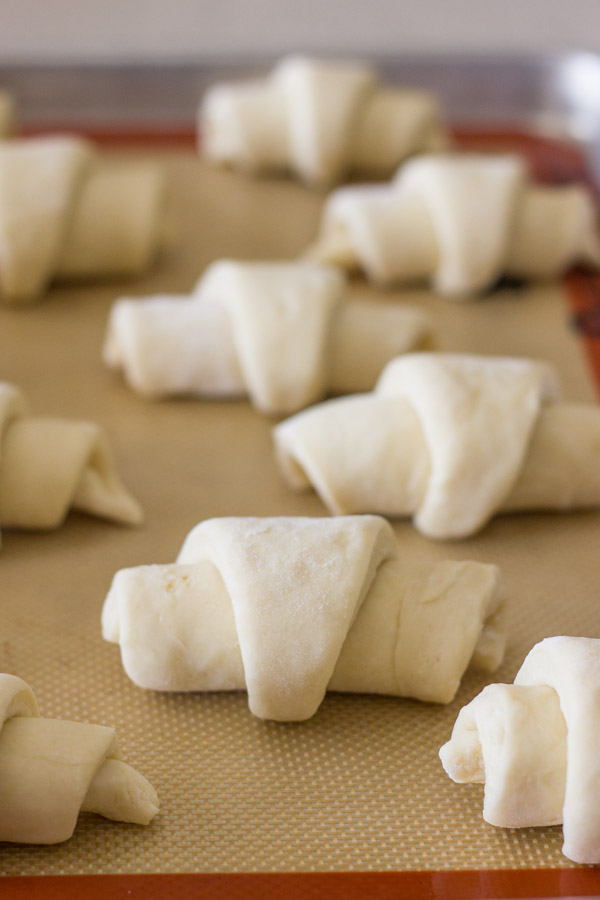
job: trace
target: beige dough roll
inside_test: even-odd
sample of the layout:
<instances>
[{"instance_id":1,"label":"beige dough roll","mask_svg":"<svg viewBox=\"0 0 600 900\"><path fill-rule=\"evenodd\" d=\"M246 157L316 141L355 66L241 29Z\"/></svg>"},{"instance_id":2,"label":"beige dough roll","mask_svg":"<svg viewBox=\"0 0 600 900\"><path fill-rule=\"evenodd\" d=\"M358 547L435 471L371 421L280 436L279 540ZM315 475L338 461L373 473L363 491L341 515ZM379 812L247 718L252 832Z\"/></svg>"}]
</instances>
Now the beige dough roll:
<instances>
[{"instance_id":1,"label":"beige dough roll","mask_svg":"<svg viewBox=\"0 0 600 900\"><path fill-rule=\"evenodd\" d=\"M540 186L529 181L523 159L509 155L450 154L420 157L404 164L389 185L361 185L341 188L330 195L324 207L319 235L307 252L307 258L349 269L360 269L372 281L384 285L429 281L437 292L463 300L492 287L502 275L534 280L557 278L571 266L581 264L596 267L600 266L600 249L593 198L584 186Z\"/></svg>"},{"instance_id":2,"label":"beige dough roll","mask_svg":"<svg viewBox=\"0 0 600 900\"><path fill-rule=\"evenodd\" d=\"M560 636L547 638L533 647L516 676L515 683L490 685L459 713L450 741L441 748L440 755L444 768L453 780L460 783L485 783L483 818L491 824L511 828L563 824L564 844L562 853L577 863L600 864L600 816L598 798L600 779L598 748L600 740L600 639Z\"/></svg>"},{"instance_id":3,"label":"beige dough roll","mask_svg":"<svg viewBox=\"0 0 600 900\"><path fill-rule=\"evenodd\" d=\"M431 318L421 310L405 305L352 299L344 276L332 267L300 262L239 262L222 260L210 265L190 297L157 296L139 300L125 298L118 300L111 310L103 354L108 367L122 371L129 386L148 398L181 394L209 397L248 396L259 410L270 415L292 413L329 393L336 394L372 389L384 364L402 352L429 347L433 343Z\"/></svg>"},{"instance_id":4,"label":"beige dough roll","mask_svg":"<svg viewBox=\"0 0 600 900\"><path fill-rule=\"evenodd\" d=\"M143 513L138 503L125 488L118 477L110 448L102 430L94 423L30 416L24 395L13 385L0 382L0 525L7 528L50 529L59 527L71 508L126 524L140 524Z\"/></svg>"},{"instance_id":5,"label":"beige dough roll","mask_svg":"<svg viewBox=\"0 0 600 900\"><path fill-rule=\"evenodd\" d=\"M158 812L158 797L147 780L119 758L119 749L114 730L108 727L40 717L34 694L23 680L12 675L0 674L0 837L0 841L51 845L72 837L80 811L93 812L112 820L147 825Z\"/></svg>"},{"instance_id":6,"label":"beige dough roll","mask_svg":"<svg viewBox=\"0 0 600 900\"><path fill-rule=\"evenodd\" d=\"M217 84L208 88L199 110L199 140L201 152L211 160L255 173L287 170L313 186L326 186L352 173L387 178L404 158L417 153L432 151L446 145L447 139L437 99L429 92L380 86L376 74L368 67L357 63L322 61L295 56L282 59L267 78Z\"/></svg>"},{"instance_id":7,"label":"beige dough roll","mask_svg":"<svg viewBox=\"0 0 600 900\"><path fill-rule=\"evenodd\" d=\"M482 528L495 513L528 510L564 510L600 506L600 408L592 405L559 402L555 375L549 366L529 360L449 354L409 354L388 364L373 392L327 401L282 422L274 429L275 451L284 476L293 489L314 488L333 514L372 512L392 516L413 516L416 527L429 538L464 538Z\"/></svg>"},{"instance_id":8,"label":"beige dough roll","mask_svg":"<svg viewBox=\"0 0 600 900\"><path fill-rule=\"evenodd\" d=\"M168 227L164 177L161 167L145 162L104 163L86 141L73 137L49 137L0 142L0 300L10 304L25 304L38 300L54 279L128 277L139 275L151 262L165 241Z\"/></svg>"},{"instance_id":9,"label":"beige dough roll","mask_svg":"<svg viewBox=\"0 0 600 900\"><path fill-rule=\"evenodd\" d=\"M497 567L473 562L446 562L430 565L402 560L390 524L376 516L353 516L328 519L278 518L207 519L190 532L175 564L144 566L117 571L102 611L102 629L105 639L119 644L125 672L140 687L166 691L248 690L250 710L259 717L283 721L302 720L315 714L327 690L387 694L440 703L450 703L470 662L492 671L502 660L505 638Z\"/></svg>"},{"instance_id":10,"label":"beige dough roll","mask_svg":"<svg viewBox=\"0 0 600 900\"><path fill-rule=\"evenodd\" d=\"M14 107L12 95L7 91L0 89L0 138L5 138L10 136L14 128Z\"/></svg>"}]
</instances>

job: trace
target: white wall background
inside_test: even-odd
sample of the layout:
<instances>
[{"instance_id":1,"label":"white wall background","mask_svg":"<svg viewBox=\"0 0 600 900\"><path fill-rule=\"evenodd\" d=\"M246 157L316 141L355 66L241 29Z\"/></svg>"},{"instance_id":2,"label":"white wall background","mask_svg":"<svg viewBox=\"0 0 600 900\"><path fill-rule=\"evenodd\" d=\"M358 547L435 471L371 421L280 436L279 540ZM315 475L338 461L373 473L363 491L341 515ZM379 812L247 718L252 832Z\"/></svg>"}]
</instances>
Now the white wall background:
<instances>
[{"instance_id":1,"label":"white wall background","mask_svg":"<svg viewBox=\"0 0 600 900\"><path fill-rule=\"evenodd\" d=\"M273 56L291 50L308 50L388 54L405 52L550 53L577 50L600 51L600 0L383 0L0 0L0 59L2 63L44 61L191 61L218 57Z\"/></svg>"}]
</instances>

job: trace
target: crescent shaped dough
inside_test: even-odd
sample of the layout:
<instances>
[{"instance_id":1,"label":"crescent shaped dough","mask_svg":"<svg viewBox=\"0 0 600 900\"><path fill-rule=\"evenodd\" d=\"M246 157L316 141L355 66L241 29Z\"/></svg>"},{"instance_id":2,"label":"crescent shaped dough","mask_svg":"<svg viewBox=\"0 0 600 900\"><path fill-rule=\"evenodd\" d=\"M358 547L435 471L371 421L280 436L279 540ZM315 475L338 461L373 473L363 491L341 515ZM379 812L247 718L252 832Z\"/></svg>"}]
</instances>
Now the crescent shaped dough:
<instances>
[{"instance_id":1,"label":"crescent shaped dough","mask_svg":"<svg viewBox=\"0 0 600 900\"><path fill-rule=\"evenodd\" d=\"M0 381L0 525L7 528L52 529L60 525L71 508L126 524L138 524L142 519L142 511L139 505L122 484L117 474L108 442L102 430L94 423L30 416L24 394L14 386Z\"/></svg>"},{"instance_id":2,"label":"crescent shaped dough","mask_svg":"<svg viewBox=\"0 0 600 900\"><path fill-rule=\"evenodd\" d=\"M452 779L460 783L485 782L484 819L494 825L513 828L527 826L563 824L563 854L577 863L600 864L600 809L598 798L600 779L600 639L560 636L545 639L533 647L516 676L514 685L500 684L491 685L459 712L450 741L439 750L443 766Z\"/></svg>"},{"instance_id":3,"label":"crescent shaped dough","mask_svg":"<svg viewBox=\"0 0 600 900\"><path fill-rule=\"evenodd\" d=\"M373 392L327 401L282 422L274 430L276 455L286 481L297 490L312 486L333 513L374 512L392 516L413 516L419 531L432 538L461 538L477 532L496 512L582 508L600 506L600 408L591 405L557 402L558 387L551 367L531 360L451 354L416 353L394 360L385 368Z\"/></svg>"},{"instance_id":4,"label":"crescent shaped dough","mask_svg":"<svg viewBox=\"0 0 600 900\"><path fill-rule=\"evenodd\" d=\"M137 275L147 268L164 239L164 179L162 169L154 164L141 161L118 163L102 162L85 140L69 137L46 137L23 140L0 141L0 298L4 303L23 304L37 300L53 279L89 278Z\"/></svg>"},{"instance_id":5,"label":"crescent shaped dough","mask_svg":"<svg viewBox=\"0 0 600 900\"><path fill-rule=\"evenodd\" d=\"M289 414L323 397L326 392L345 393L372 388L383 365L396 355L432 344L430 318L419 310L408 306L350 299L344 275L332 267L309 263L237 262L224 260L211 264L189 298L158 296L139 301L123 297L111 310L103 358L112 369L122 369L127 383L135 390L148 397L182 394L216 397L249 396L256 407L266 414Z\"/></svg>"},{"instance_id":6,"label":"crescent shaped dough","mask_svg":"<svg viewBox=\"0 0 600 900\"><path fill-rule=\"evenodd\" d=\"M124 669L134 682L147 689L177 691L248 690L250 710L259 717L283 721L304 720L315 714L327 690L389 694L440 703L450 702L470 661L490 671L500 663L505 647L497 567L473 562L444 562L432 565L407 563L400 558L393 531L386 521L373 515L327 519L295 518L229 518L205 520L188 534L175 564L136 567L117 571L102 612L103 637L120 645Z\"/></svg>"},{"instance_id":7,"label":"crescent shaped dough","mask_svg":"<svg viewBox=\"0 0 600 900\"><path fill-rule=\"evenodd\" d=\"M268 78L213 85L205 94L199 113L200 149L208 159L254 172L291 170L294 175L315 186L325 186L353 172L382 177L388 177L403 159L412 154L439 149L447 143L437 98L424 91L381 87L378 83L376 74L367 66L345 62L328 62L293 56L281 60Z\"/></svg>"},{"instance_id":8,"label":"crescent shaped dough","mask_svg":"<svg viewBox=\"0 0 600 900\"><path fill-rule=\"evenodd\" d=\"M119 758L119 749L114 730L108 727L40 717L35 696L25 681L13 675L0 673L0 841L51 845L72 837L80 811L94 812L112 820L147 825L159 811L157 794L147 780Z\"/></svg>"},{"instance_id":9,"label":"crescent shaped dough","mask_svg":"<svg viewBox=\"0 0 600 900\"><path fill-rule=\"evenodd\" d=\"M404 164L389 185L361 185L342 188L332 193L324 206L319 236L306 255L313 260L363 270L367 278L384 285L430 280L436 291L460 300L491 287L503 274L526 279L554 279L571 266L579 263L596 267L600 266L600 244L597 236L595 207L589 191L581 185L559 186L537 186L528 179L523 159L512 155L452 154L420 157Z\"/></svg>"},{"instance_id":10,"label":"crescent shaped dough","mask_svg":"<svg viewBox=\"0 0 600 900\"><path fill-rule=\"evenodd\" d=\"M10 93L0 89L0 138L8 137L12 132L14 128L14 106L12 97Z\"/></svg>"}]
</instances>

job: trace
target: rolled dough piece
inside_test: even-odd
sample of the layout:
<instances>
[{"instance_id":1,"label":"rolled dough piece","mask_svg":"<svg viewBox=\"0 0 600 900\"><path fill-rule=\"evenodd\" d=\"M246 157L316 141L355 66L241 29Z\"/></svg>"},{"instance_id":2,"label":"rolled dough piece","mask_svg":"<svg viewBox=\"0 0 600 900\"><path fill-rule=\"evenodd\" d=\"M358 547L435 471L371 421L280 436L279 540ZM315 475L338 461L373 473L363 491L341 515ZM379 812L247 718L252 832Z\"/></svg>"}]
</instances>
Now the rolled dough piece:
<instances>
[{"instance_id":1,"label":"rolled dough piece","mask_svg":"<svg viewBox=\"0 0 600 900\"><path fill-rule=\"evenodd\" d=\"M594 202L589 192L583 185L547 186L533 184L527 176L524 161L516 155L446 154L422 157L406 162L389 185L360 185L341 188L330 195L324 207L320 231L315 243L307 252L307 258L349 269L361 269L370 280L384 285L428 281L439 293L464 300L491 287L503 275L527 279L551 279L561 276L571 265L580 264L596 267L600 266L600 250Z\"/></svg>"},{"instance_id":2,"label":"rolled dough piece","mask_svg":"<svg viewBox=\"0 0 600 900\"><path fill-rule=\"evenodd\" d=\"M441 748L440 755L444 768L453 780L460 783L485 783L483 818L492 825L511 828L563 824L563 854L577 863L600 864L600 754L600 639L564 636L549 637L535 645L527 656L513 683L490 685L459 713L450 741Z\"/></svg>"},{"instance_id":3,"label":"rolled dough piece","mask_svg":"<svg viewBox=\"0 0 600 900\"><path fill-rule=\"evenodd\" d=\"M111 311L103 357L109 367L122 371L131 388L148 397L187 394L212 397L249 396L256 407L266 414L288 414L330 394L372 389L383 366L393 357L408 351L432 345L431 317L417 309L406 305L351 299L344 276L333 267L303 262L237 262L224 260L211 264L190 297L155 296L141 300L119 299Z\"/></svg>"},{"instance_id":4,"label":"rolled dough piece","mask_svg":"<svg viewBox=\"0 0 600 900\"><path fill-rule=\"evenodd\" d=\"M410 353L387 364L373 392L327 401L286 420L274 428L275 451L285 479L296 489L314 488L333 514L370 512L394 516L413 516L416 527L429 538L465 538L482 528L495 513L528 510L562 510L600 506L600 408L592 405L559 402L556 378L549 365L525 359L449 354Z\"/></svg>"},{"instance_id":5,"label":"rolled dough piece","mask_svg":"<svg viewBox=\"0 0 600 900\"><path fill-rule=\"evenodd\" d=\"M0 301L16 305L30 303L40 298L53 279L122 277L138 275L149 266L165 238L165 185L162 169L153 163L142 161L116 163L102 161L86 141L73 137L45 137L32 139L0 141Z\"/></svg>"},{"instance_id":6,"label":"rolled dough piece","mask_svg":"<svg viewBox=\"0 0 600 900\"><path fill-rule=\"evenodd\" d=\"M6 138L12 133L14 126L14 108L13 99L10 93L4 90L0 90L0 138Z\"/></svg>"},{"instance_id":7,"label":"rolled dough piece","mask_svg":"<svg viewBox=\"0 0 600 900\"><path fill-rule=\"evenodd\" d=\"M147 825L158 812L159 803L155 790L145 778L121 760L114 730L108 727L40 717L35 696L25 681L13 675L0 673L0 841L39 844L52 844L68 840L73 834L80 811L94 812L112 820Z\"/></svg>"},{"instance_id":8,"label":"rolled dough piece","mask_svg":"<svg viewBox=\"0 0 600 900\"><path fill-rule=\"evenodd\" d=\"M102 611L102 636L120 645L125 672L140 687L166 691L248 690L250 710L259 717L284 721L305 720L316 712L327 690L388 694L447 704L451 700L470 661L490 671L498 666L504 651L502 600L497 567L474 562L410 563L401 559L392 529L384 519L372 515L333 518L224 518L203 521L189 533L175 564L143 566L117 571Z\"/></svg>"},{"instance_id":9,"label":"rolled dough piece","mask_svg":"<svg viewBox=\"0 0 600 900\"><path fill-rule=\"evenodd\" d=\"M111 450L103 431L94 423L30 416L24 394L14 386L0 381L0 525L7 528L52 529L60 526L71 508L126 524L140 524L143 513L138 503L124 487L117 474Z\"/></svg>"},{"instance_id":10,"label":"rolled dough piece","mask_svg":"<svg viewBox=\"0 0 600 900\"><path fill-rule=\"evenodd\" d=\"M313 186L326 186L352 173L387 178L405 157L446 147L447 139L437 99L429 92L380 86L375 73L368 66L347 62L329 62L293 56L282 59L267 78L213 85L205 94L199 113L199 140L201 152L209 159L254 173L287 170Z\"/></svg>"}]
</instances>

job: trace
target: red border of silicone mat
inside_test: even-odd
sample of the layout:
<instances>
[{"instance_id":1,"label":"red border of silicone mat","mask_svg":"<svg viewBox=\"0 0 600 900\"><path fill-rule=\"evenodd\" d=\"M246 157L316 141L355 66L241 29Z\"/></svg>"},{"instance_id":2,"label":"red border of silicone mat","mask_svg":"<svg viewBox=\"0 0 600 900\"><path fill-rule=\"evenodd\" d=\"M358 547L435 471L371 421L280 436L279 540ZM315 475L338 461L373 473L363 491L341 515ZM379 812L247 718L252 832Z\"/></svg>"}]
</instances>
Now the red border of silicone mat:
<instances>
[{"instance_id":1,"label":"red border of silicone mat","mask_svg":"<svg viewBox=\"0 0 600 900\"><path fill-rule=\"evenodd\" d=\"M323 897L329 900L458 900L515 900L525 898L588 897L600 894L600 868L584 867L554 869L511 869L468 871L275 873L214 873L0 877L0 900L156 900L310 900ZM476 131L462 127L455 131L457 142L464 149L518 151L526 156L536 178L548 183L585 182L596 190L581 151L572 144L503 128ZM575 269L565 277L572 326L580 333L597 391L600 397L600 276ZM104 128L100 131L85 128L83 132L102 145L193 147L197 138L191 129L123 130ZM40 133L43 129L28 129L28 133Z\"/></svg>"},{"instance_id":2,"label":"red border of silicone mat","mask_svg":"<svg viewBox=\"0 0 600 900\"><path fill-rule=\"evenodd\" d=\"M587 897L600 894L600 870L592 868L564 869L414 872L244 873L227 874L103 875L10 877L0 880L0 897L12 900L138 900L270 900L315 900L319 898L353 900L477 900L511 900L518 898Z\"/></svg>"}]
</instances>

